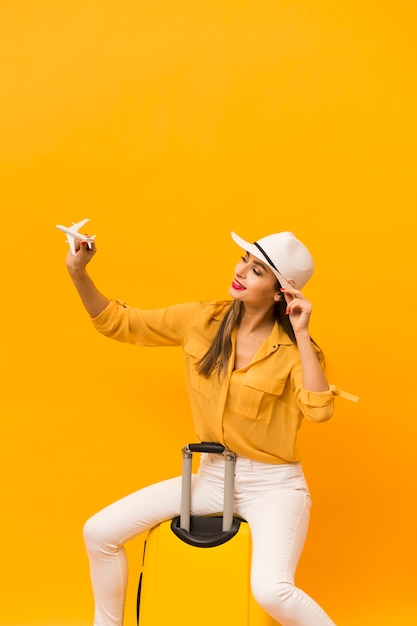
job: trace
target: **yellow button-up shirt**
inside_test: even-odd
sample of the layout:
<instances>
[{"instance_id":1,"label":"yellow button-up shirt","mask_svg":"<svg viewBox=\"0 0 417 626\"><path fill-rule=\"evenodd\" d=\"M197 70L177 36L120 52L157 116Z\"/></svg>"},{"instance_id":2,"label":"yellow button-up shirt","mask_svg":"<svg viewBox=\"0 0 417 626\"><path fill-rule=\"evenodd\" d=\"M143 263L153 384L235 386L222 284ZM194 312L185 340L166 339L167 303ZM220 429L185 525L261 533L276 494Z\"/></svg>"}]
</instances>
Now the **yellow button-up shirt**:
<instances>
[{"instance_id":1,"label":"yellow button-up shirt","mask_svg":"<svg viewBox=\"0 0 417 626\"><path fill-rule=\"evenodd\" d=\"M234 370L236 330L232 337L232 351L227 375L220 380L216 372L207 379L198 374L195 364L207 351L223 317L231 305L231 301L217 301L180 304L161 309L145 310L129 307L113 299L103 312L93 320L96 330L111 338L141 346L183 346L187 386L197 438L201 441L213 441L221 443L241 456L266 463L278 464L298 461L300 457L296 444L297 434L304 417L315 422L321 422L330 418L333 412L333 399L340 392L334 385L324 392L311 392L302 388L302 371L297 347L277 323L250 363L242 369Z\"/></svg>"}]
</instances>

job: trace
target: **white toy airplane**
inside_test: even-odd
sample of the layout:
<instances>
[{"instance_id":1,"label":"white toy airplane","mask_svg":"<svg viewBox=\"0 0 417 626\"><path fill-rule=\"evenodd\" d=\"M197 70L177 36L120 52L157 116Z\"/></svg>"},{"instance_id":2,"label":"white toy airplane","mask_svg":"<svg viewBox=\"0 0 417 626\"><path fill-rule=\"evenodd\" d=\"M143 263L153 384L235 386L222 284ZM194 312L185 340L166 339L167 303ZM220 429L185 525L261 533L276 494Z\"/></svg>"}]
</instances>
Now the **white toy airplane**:
<instances>
[{"instance_id":1,"label":"white toy airplane","mask_svg":"<svg viewBox=\"0 0 417 626\"><path fill-rule=\"evenodd\" d=\"M86 236L81 234L77 232L81 227L90 220L87 218L77 223L73 223L72 227L67 227L60 225L56 225L56 227L67 235L67 242L69 243L72 254L75 255L75 239L87 242L88 247L91 249L91 245L96 235L90 236Z\"/></svg>"}]
</instances>

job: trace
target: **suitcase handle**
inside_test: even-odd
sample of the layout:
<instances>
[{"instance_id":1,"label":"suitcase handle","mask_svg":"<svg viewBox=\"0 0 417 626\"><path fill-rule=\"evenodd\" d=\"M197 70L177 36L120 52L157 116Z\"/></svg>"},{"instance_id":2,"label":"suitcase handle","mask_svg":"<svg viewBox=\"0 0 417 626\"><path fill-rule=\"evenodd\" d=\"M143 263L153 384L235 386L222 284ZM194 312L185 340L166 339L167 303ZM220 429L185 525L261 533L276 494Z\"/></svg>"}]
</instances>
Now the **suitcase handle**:
<instances>
[{"instance_id":1,"label":"suitcase handle","mask_svg":"<svg viewBox=\"0 0 417 626\"><path fill-rule=\"evenodd\" d=\"M220 454L225 455L224 494L223 521L222 528L223 532L227 532L231 530L233 523L233 501L234 479L234 473L236 454L221 444L213 442L203 442L196 444L189 444L183 448L182 495L181 499L180 522L180 528L188 532L190 531L191 491L192 455L193 451Z\"/></svg>"},{"instance_id":2,"label":"suitcase handle","mask_svg":"<svg viewBox=\"0 0 417 626\"><path fill-rule=\"evenodd\" d=\"M183 452L188 448L191 452L195 452L202 453L202 452L209 453L214 453L223 454L226 448L221 444L216 443L212 442L204 442L200 443L189 444L183 448Z\"/></svg>"}]
</instances>

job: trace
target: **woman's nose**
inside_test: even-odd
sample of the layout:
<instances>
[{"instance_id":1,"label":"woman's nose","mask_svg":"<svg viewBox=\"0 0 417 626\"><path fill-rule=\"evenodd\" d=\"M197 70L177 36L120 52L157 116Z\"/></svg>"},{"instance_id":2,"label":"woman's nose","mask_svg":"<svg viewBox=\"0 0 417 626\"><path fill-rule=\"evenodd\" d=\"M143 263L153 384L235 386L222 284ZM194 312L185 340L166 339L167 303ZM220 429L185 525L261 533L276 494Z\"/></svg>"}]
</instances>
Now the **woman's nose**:
<instances>
[{"instance_id":1,"label":"woman's nose","mask_svg":"<svg viewBox=\"0 0 417 626\"><path fill-rule=\"evenodd\" d=\"M240 262L236 267L235 272L236 270L236 275L239 276L243 277L245 274L245 264L242 262Z\"/></svg>"}]
</instances>

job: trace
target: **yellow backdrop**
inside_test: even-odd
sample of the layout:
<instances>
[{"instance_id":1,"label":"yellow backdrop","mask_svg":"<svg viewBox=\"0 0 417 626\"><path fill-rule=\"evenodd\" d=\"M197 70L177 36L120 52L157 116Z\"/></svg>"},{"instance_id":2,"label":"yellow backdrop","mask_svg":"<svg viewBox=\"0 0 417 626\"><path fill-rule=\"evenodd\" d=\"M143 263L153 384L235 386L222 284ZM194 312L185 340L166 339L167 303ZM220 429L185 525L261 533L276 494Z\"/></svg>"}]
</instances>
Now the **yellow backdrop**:
<instances>
[{"instance_id":1,"label":"yellow backdrop","mask_svg":"<svg viewBox=\"0 0 417 626\"><path fill-rule=\"evenodd\" d=\"M0 142L2 214L2 298L1 421L2 426L1 625L91 626L92 606L88 568L81 536L83 521L101 507L132 490L180 471L180 446L194 437L183 382L181 352L175 349L141 350L108 341L95 333L72 288L64 266L66 246L55 226L88 217L99 249L91 271L104 293L147 308L186 300L225 297L239 253L229 236L232 229L250 240L278 230L291 230L309 246L316 260L316 273L306 292L315 305L311 331L326 353L331 381L361 397L358 406L339 399L334 419L324 425L304 425L301 439L305 469L314 499L311 528L297 581L324 606L339 626L415 625L416 547L415 531L416 463L415 356L416 352L415 173L416 123L416 6L413 0L383 3L372 0L337 2L333 0L154 0L150 2L106 0L2 0L0 11L2 36ZM126 626L133 626L135 589L142 539L129 545L131 570ZM155 372L163 371L164 387L156 389Z\"/></svg>"}]
</instances>

